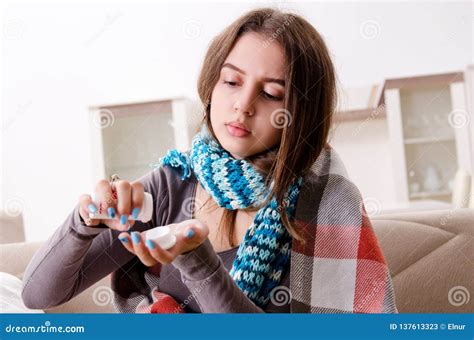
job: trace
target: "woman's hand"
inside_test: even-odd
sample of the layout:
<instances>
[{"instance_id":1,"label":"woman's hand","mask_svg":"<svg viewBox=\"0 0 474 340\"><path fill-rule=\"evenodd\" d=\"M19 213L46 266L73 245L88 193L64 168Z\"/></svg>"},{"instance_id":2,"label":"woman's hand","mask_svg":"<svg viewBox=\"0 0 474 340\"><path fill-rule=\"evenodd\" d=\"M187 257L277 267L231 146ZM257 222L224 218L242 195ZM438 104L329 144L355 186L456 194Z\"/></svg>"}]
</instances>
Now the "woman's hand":
<instances>
[{"instance_id":1,"label":"woman's hand","mask_svg":"<svg viewBox=\"0 0 474 340\"><path fill-rule=\"evenodd\" d=\"M182 227L175 232L176 240L176 244L171 248L167 250L160 247L157 243L150 240L146 240L146 231L142 232L133 232L129 234L125 232L119 234L119 239L127 250L136 255L145 265L150 267L155 265L159 262L163 264L170 264L177 256L190 251L196 248L205 241L209 233L207 225L198 221L194 221L187 225ZM170 225L171 229L174 225Z\"/></svg>"},{"instance_id":2,"label":"woman's hand","mask_svg":"<svg viewBox=\"0 0 474 340\"><path fill-rule=\"evenodd\" d=\"M79 213L86 225L94 227L101 223L107 225L109 228L121 231L127 230L136 223L128 218L131 216L136 220L142 207L144 199L144 186L138 181L130 183L124 180L117 181L112 184L108 181L104 179L96 183L95 192L95 196L97 200L97 205L94 203L91 196L87 194L82 195L79 200ZM106 212L111 219L90 219L88 214L97 212Z\"/></svg>"}]
</instances>

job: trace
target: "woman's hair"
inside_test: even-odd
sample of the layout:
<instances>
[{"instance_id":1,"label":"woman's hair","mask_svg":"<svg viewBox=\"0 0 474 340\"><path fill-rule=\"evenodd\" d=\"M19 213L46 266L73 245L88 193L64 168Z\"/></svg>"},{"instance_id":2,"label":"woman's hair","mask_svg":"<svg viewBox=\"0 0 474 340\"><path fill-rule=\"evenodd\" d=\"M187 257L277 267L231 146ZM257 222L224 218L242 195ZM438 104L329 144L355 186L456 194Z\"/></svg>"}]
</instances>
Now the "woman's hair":
<instances>
[{"instance_id":1,"label":"woman's hair","mask_svg":"<svg viewBox=\"0 0 474 340\"><path fill-rule=\"evenodd\" d=\"M336 76L329 52L322 37L308 21L297 15L270 8L263 8L250 11L239 18L213 39L206 54L198 80L198 92L204 108L204 115L201 125L206 124L213 137L218 140L212 128L210 119L211 97L214 88L219 79L221 67L239 37L248 32L258 33L265 39L262 48L274 41L280 44L285 53L286 61L284 112L290 116L285 118L289 122L283 126L281 142L276 147L246 158L264 177L267 185L275 181L269 199L276 197L283 224L293 238L303 241L303 232L291 223L284 207L283 200L292 182L299 176L305 176L326 145L336 104ZM234 226L237 210L225 210L219 226L221 236L228 235L229 244L234 247ZM254 211L258 208L253 208L246 211Z\"/></svg>"}]
</instances>

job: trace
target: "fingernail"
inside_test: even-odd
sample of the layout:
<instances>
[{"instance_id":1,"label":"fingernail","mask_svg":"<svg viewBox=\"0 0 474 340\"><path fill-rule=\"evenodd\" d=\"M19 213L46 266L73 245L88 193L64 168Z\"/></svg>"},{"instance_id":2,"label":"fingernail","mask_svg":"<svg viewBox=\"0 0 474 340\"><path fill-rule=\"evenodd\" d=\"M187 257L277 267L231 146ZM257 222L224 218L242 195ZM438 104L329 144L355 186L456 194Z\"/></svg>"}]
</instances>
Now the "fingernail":
<instances>
[{"instance_id":1,"label":"fingernail","mask_svg":"<svg viewBox=\"0 0 474 340\"><path fill-rule=\"evenodd\" d=\"M140 208L134 208L132 212L132 217L133 219L137 219L140 211Z\"/></svg>"},{"instance_id":2,"label":"fingernail","mask_svg":"<svg viewBox=\"0 0 474 340\"><path fill-rule=\"evenodd\" d=\"M96 213L97 211L97 209L94 204L90 203L88 206L88 209L90 213Z\"/></svg>"},{"instance_id":3,"label":"fingernail","mask_svg":"<svg viewBox=\"0 0 474 340\"><path fill-rule=\"evenodd\" d=\"M128 243L128 239L124 237L120 237L119 240L123 243Z\"/></svg>"},{"instance_id":4,"label":"fingernail","mask_svg":"<svg viewBox=\"0 0 474 340\"><path fill-rule=\"evenodd\" d=\"M110 218L115 218L116 212L115 214L115 209L113 207L109 207L108 209L108 213Z\"/></svg>"},{"instance_id":5,"label":"fingernail","mask_svg":"<svg viewBox=\"0 0 474 340\"><path fill-rule=\"evenodd\" d=\"M139 244L140 240L140 237L138 232L135 232L131 233L133 243L135 244Z\"/></svg>"},{"instance_id":6,"label":"fingernail","mask_svg":"<svg viewBox=\"0 0 474 340\"><path fill-rule=\"evenodd\" d=\"M127 215L123 214L125 215L121 215L120 220L120 224L125 225L127 221L127 217L128 219Z\"/></svg>"},{"instance_id":7,"label":"fingernail","mask_svg":"<svg viewBox=\"0 0 474 340\"><path fill-rule=\"evenodd\" d=\"M154 249L155 247L154 243L150 240L146 240L146 242L145 242L147 247L150 249Z\"/></svg>"},{"instance_id":8,"label":"fingernail","mask_svg":"<svg viewBox=\"0 0 474 340\"><path fill-rule=\"evenodd\" d=\"M187 238L191 238L193 237L195 233L194 230L191 229L187 231L186 236Z\"/></svg>"}]
</instances>

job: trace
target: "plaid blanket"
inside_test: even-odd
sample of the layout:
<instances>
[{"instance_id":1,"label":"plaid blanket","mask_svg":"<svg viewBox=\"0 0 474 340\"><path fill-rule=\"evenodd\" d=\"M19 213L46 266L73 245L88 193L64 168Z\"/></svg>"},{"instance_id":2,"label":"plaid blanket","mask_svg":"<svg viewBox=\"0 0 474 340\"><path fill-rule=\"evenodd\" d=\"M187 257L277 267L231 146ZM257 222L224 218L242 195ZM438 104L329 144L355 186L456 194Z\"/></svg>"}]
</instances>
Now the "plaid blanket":
<instances>
[{"instance_id":1,"label":"plaid blanket","mask_svg":"<svg viewBox=\"0 0 474 340\"><path fill-rule=\"evenodd\" d=\"M295 213L295 222L304 234L305 243L292 239L290 269L290 290L284 292L286 299L290 298L290 312L295 313L397 313L394 292L390 274L369 219L359 190L349 179L342 161L334 149L328 144L313 165L301 188ZM135 310L136 313L180 313L184 312L170 295L155 291L150 294L148 283L142 282L140 291L149 299L143 299ZM115 290L124 292L128 295L137 290L127 279L133 271L125 266L120 270L129 275L114 275L122 279L116 281ZM143 281L143 273L139 273L136 281Z\"/></svg>"},{"instance_id":2,"label":"plaid blanket","mask_svg":"<svg viewBox=\"0 0 474 340\"><path fill-rule=\"evenodd\" d=\"M295 222L304 231L306 244L293 240L292 245L290 270L291 312L296 313L397 313L393 288L390 274L369 219L359 190L349 179L342 161L333 148L327 145L311 168L311 172L305 179L300 195L295 214Z\"/></svg>"}]
</instances>

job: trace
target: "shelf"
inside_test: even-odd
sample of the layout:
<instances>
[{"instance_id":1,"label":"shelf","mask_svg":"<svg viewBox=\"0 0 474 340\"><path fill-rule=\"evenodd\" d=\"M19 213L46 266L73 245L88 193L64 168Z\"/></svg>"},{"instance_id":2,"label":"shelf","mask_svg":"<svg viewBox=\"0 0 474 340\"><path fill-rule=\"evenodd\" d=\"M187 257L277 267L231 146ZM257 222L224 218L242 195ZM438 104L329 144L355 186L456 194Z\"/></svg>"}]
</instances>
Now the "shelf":
<instances>
[{"instance_id":1,"label":"shelf","mask_svg":"<svg viewBox=\"0 0 474 340\"><path fill-rule=\"evenodd\" d=\"M414 144L433 143L450 141L454 141L456 137L452 136L444 136L439 138L435 137L424 137L408 138L404 140L405 145L406 144Z\"/></svg>"},{"instance_id":2,"label":"shelf","mask_svg":"<svg viewBox=\"0 0 474 340\"><path fill-rule=\"evenodd\" d=\"M412 193L410 194L410 198L421 198L432 197L449 196L451 195L451 191L447 190L442 190L444 191L430 192L424 192Z\"/></svg>"},{"instance_id":3,"label":"shelf","mask_svg":"<svg viewBox=\"0 0 474 340\"><path fill-rule=\"evenodd\" d=\"M188 150L191 144L191 140L200 124L200 107L197 102L184 98L170 98L168 99L136 103L103 105L90 108L90 118L92 135L93 157L95 164L93 176L94 180L106 177L112 173L118 173L122 179L132 181L144 175L152 170L152 164L157 164L160 157L164 157L169 149ZM103 125L101 117L109 118ZM96 122L101 122L100 127Z\"/></svg>"}]
</instances>

